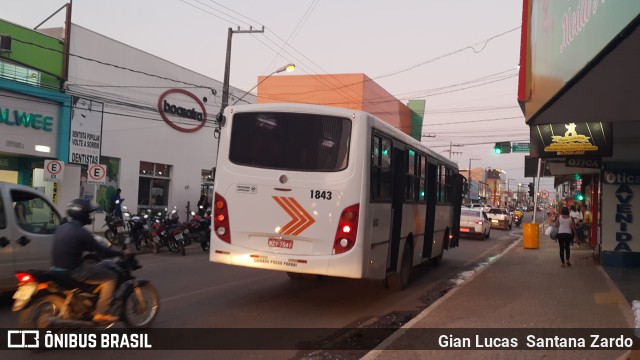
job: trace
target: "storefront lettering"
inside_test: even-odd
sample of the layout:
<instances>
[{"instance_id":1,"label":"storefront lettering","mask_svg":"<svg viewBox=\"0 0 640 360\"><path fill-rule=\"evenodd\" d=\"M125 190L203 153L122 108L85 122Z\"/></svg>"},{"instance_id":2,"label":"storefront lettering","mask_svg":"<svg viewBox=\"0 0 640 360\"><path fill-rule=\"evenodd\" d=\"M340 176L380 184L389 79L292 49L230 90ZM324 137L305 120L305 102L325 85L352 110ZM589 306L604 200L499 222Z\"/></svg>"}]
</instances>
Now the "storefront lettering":
<instances>
[{"instance_id":1,"label":"storefront lettering","mask_svg":"<svg viewBox=\"0 0 640 360\"><path fill-rule=\"evenodd\" d=\"M574 40L587 26L591 20L591 16L595 16L598 11L600 0L577 0L578 3L575 9L569 7L562 17L562 39L560 49L561 54L569 47ZM601 0L603 4L606 1Z\"/></svg>"},{"instance_id":2,"label":"storefront lettering","mask_svg":"<svg viewBox=\"0 0 640 360\"><path fill-rule=\"evenodd\" d=\"M23 126L27 128L30 127L37 130L43 130L49 132L53 131L53 118L49 116L45 116L38 114L23 112L16 110L13 111L13 118L10 117L10 109L6 108L0 108L0 124L3 123L10 126Z\"/></svg>"},{"instance_id":3,"label":"storefront lettering","mask_svg":"<svg viewBox=\"0 0 640 360\"><path fill-rule=\"evenodd\" d=\"M604 180L606 184L640 184L640 174L635 174L633 173L629 174L625 172L621 173L606 172Z\"/></svg>"},{"instance_id":4,"label":"storefront lettering","mask_svg":"<svg viewBox=\"0 0 640 360\"><path fill-rule=\"evenodd\" d=\"M101 145L100 140L102 136L94 134L76 131L72 131L71 141L72 145L77 146L88 148L97 149L99 150Z\"/></svg>"},{"instance_id":5,"label":"storefront lettering","mask_svg":"<svg viewBox=\"0 0 640 360\"><path fill-rule=\"evenodd\" d=\"M203 103L197 96L192 93L182 89L169 89L162 94L158 100L158 110L161 116L166 123L173 128L179 131L188 133L197 131L204 127L207 120L207 116L205 107ZM184 104L192 103L197 104L198 110L194 107L190 109L172 104L168 100L174 101L175 98L179 103ZM196 122L184 124L175 122L176 117L195 120ZM191 99L184 100L185 96Z\"/></svg>"},{"instance_id":6,"label":"storefront lettering","mask_svg":"<svg viewBox=\"0 0 640 360\"><path fill-rule=\"evenodd\" d=\"M614 250L615 251L632 251L628 244L634 237L628 232L628 224L633 224L633 210L631 202L634 196L633 192L629 186L625 184L619 186L615 193L617 201L615 220L619 225L619 231L616 232L616 240L618 243Z\"/></svg>"},{"instance_id":7,"label":"storefront lettering","mask_svg":"<svg viewBox=\"0 0 640 360\"><path fill-rule=\"evenodd\" d=\"M173 114L184 118L188 118L193 119L199 121L203 121L203 114L200 112L198 112L194 109L196 108L188 109L182 107L178 107L169 103L164 99L163 108L165 113Z\"/></svg>"}]
</instances>

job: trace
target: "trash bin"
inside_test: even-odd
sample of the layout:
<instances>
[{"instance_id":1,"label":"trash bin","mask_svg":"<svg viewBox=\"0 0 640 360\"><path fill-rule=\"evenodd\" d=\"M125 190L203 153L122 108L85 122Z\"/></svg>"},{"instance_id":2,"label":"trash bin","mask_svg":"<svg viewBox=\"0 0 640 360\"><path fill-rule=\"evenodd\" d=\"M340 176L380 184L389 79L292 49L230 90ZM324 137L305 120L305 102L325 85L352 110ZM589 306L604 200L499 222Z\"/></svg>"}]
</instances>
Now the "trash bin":
<instances>
[{"instance_id":1,"label":"trash bin","mask_svg":"<svg viewBox=\"0 0 640 360\"><path fill-rule=\"evenodd\" d=\"M523 244L525 249L539 249L539 225L535 223L527 223L523 225Z\"/></svg>"}]
</instances>

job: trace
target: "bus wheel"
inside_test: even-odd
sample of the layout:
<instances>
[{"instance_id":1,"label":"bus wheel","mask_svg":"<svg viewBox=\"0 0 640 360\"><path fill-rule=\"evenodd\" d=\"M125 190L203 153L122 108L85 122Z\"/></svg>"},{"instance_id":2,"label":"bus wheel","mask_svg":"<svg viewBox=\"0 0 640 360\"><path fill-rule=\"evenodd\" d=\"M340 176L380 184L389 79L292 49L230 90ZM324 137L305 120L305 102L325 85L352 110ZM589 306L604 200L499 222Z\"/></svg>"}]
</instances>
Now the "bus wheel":
<instances>
[{"instance_id":1,"label":"bus wheel","mask_svg":"<svg viewBox=\"0 0 640 360\"><path fill-rule=\"evenodd\" d=\"M391 290L396 291L400 291L406 288L409 282L411 271L413 266L412 262L413 258L411 249L409 244L406 244L404 248L403 254L400 267L400 271L392 274L387 277L386 283Z\"/></svg>"}]
</instances>

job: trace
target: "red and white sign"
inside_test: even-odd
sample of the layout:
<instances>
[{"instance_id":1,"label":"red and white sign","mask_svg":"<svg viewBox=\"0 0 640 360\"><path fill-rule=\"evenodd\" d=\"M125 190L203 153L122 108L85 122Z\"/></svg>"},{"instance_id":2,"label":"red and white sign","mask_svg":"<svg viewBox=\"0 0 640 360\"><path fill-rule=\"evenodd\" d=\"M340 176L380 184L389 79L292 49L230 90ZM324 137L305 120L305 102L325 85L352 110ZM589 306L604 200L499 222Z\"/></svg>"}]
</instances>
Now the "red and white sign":
<instances>
[{"instance_id":1,"label":"red and white sign","mask_svg":"<svg viewBox=\"0 0 640 360\"><path fill-rule=\"evenodd\" d=\"M59 182L63 180L64 164L62 161L56 160L45 160L44 165L45 169L44 170L43 180L49 182Z\"/></svg>"},{"instance_id":2,"label":"red and white sign","mask_svg":"<svg viewBox=\"0 0 640 360\"><path fill-rule=\"evenodd\" d=\"M540 193L541 198L546 199L548 198L549 194L550 193L546 190L542 190Z\"/></svg>"},{"instance_id":3,"label":"red and white sign","mask_svg":"<svg viewBox=\"0 0 640 360\"><path fill-rule=\"evenodd\" d=\"M106 165L98 164L93 164L89 166L87 173L87 184L106 184L106 178L107 170Z\"/></svg>"},{"instance_id":4,"label":"red and white sign","mask_svg":"<svg viewBox=\"0 0 640 360\"><path fill-rule=\"evenodd\" d=\"M205 125L207 116L206 110L204 104L197 96L192 93L182 89L170 89L163 93L158 100L158 109L163 119L168 125L177 130L183 132L194 132L199 130Z\"/></svg>"}]
</instances>

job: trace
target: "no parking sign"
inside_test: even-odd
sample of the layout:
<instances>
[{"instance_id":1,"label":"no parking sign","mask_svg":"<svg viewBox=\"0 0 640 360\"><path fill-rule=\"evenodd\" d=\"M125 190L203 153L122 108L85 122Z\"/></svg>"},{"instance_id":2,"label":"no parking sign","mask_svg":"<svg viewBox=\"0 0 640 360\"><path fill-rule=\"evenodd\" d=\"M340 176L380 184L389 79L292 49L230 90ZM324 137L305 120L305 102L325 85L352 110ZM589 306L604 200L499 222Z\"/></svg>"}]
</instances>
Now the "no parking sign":
<instances>
[{"instance_id":1,"label":"no parking sign","mask_svg":"<svg viewBox=\"0 0 640 360\"><path fill-rule=\"evenodd\" d=\"M45 160L44 164L45 170L44 168L43 180L49 182L58 182L62 181L63 177L64 167L64 162L57 160Z\"/></svg>"},{"instance_id":2,"label":"no parking sign","mask_svg":"<svg viewBox=\"0 0 640 360\"><path fill-rule=\"evenodd\" d=\"M88 169L87 174L87 184L106 184L106 175L107 171L106 169L106 165L98 164L91 164Z\"/></svg>"}]
</instances>

